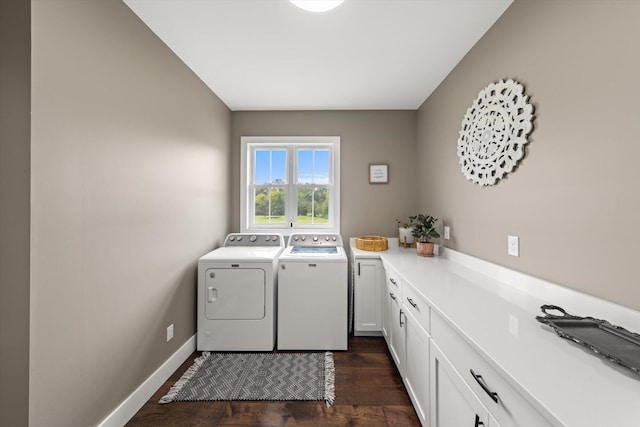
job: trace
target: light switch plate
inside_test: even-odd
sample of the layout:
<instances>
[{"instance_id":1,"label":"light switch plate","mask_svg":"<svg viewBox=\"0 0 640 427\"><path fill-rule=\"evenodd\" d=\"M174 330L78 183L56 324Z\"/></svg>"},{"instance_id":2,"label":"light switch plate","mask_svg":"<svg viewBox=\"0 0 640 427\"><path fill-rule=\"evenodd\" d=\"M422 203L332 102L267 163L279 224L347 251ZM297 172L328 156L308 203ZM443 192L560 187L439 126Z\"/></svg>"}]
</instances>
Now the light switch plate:
<instances>
[{"instance_id":1,"label":"light switch plate","mask_svg":"<svg viewBox=\"0 0 640 427\"><path fill-rule=\"evenodd\" d=\"M444 226L444 238L445 240L449 240L450 238L450 227L448 226Z\"/></svg>"}]
</instances>

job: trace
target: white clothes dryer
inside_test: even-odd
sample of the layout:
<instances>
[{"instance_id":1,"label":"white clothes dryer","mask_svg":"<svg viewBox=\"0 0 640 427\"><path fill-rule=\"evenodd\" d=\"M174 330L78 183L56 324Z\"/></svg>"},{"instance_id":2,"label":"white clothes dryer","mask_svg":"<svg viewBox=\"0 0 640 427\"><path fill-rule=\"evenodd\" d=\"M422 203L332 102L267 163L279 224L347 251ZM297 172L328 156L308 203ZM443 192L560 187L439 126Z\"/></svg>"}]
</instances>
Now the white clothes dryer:
<instances>
[{"instance_id":1,"label":"white clothes dryer","mask_svg":"<svg viewBox=\"0 0 640 427\"><path fill-rule=\"evenodd\" d=\"M197 323L197 349L201 351L272 351L275 345L277 278L277 259L285 246L283 236L278 234L254 234L232 233L227 236L223 246L205 255L198 260Z\"/></svg>"},{"instance_id":2,"label":"white clothes dryer","mask_svg":"<svg viewBox=\"0 0 640 427\"><path fill-rule=\"evenodd\" d=\"M297 233L290 236L288 245L279 258L278 289L278 326L277 349L282 350L348 350L348 326L347 322L348 302L348 291L347 260L340 235L336 234L311 234Z\"/></svg>"}]
</instances>

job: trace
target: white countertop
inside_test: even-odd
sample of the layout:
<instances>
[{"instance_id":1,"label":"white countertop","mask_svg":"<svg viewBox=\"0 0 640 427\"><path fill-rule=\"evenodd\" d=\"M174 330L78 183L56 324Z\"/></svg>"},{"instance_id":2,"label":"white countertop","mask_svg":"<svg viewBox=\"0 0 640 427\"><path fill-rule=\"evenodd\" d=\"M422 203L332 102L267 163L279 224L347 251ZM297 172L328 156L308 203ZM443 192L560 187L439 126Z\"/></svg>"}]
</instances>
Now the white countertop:
<instances>
[{"instance_id":1,"label":"white countertop","mask_svg":"<svg viewBox=\"0 0 640 427\"><path fill-rule=\"evenodd\" d=\"M640 332L640 313L636 311L558 286L442 247L440 256L426 258L417 256L415 248L398 248L396 239L389 239L389 251L369 252L351 248L353 255L367 257L378 257L394 268L427 299L433 310L449 321L467 341L543 414L558 425L573 426L623 427L640 425L640 375L603 359L583 346L561 338L550 328L536 321L535 316L544 314L540 311L541 304L559 305L572 314L604 319L635 332Z\"/></svg>"}]
</instances>

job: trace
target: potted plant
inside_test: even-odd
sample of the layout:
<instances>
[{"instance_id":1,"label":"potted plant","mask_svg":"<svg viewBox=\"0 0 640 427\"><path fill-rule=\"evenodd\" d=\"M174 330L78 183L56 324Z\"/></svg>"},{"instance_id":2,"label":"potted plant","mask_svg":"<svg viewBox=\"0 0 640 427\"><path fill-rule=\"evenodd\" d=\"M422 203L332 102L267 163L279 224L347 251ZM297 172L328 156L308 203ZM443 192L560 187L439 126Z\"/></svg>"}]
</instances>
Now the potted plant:
<instances>
[{"instance_id":1,"label":"potted plant","mask_svg":"<svg viewBox=\"0 0 640 427\"><path fill-rule=\"evenodd\" d=\"M398 225L399 235L399 244L405 247L414 243L413 230L413 221L410 217L409 222L403 222L398 219L396 219Z\"/></svg>"},{"instance_id":2,"label":"potted plant","mask_svg":"<svg viewBox=\"0 0 640 427\"><path fill-rule=\"evenodd\" d=\"M434 226L438 219L430 215L420 214L409 217L413 224L414 222L412 235L416 238L416 243L418 255L428 257L433 257L434 244L429 239L441 237Z\"/></svg>"}]
</instances>

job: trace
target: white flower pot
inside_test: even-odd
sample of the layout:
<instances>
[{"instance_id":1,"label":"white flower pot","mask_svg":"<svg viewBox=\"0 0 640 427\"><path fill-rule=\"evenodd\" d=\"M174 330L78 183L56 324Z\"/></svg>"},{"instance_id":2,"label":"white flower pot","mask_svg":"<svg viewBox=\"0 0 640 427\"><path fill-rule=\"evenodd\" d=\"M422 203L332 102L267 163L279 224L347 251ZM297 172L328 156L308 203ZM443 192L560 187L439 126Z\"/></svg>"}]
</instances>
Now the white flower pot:
<instances>
[{"instance_id":1,"label":"white flower pot","mask_svg":"<svg viewBox=\"0 0 640 427\"><path fill-rule=\"evenodd\" d=\"M413 229L413 227L406 228L400 227L399 230L399 238L400 244L413 244L414 240L414 236L412 235Z\"/></svg>"}]
</instances>

